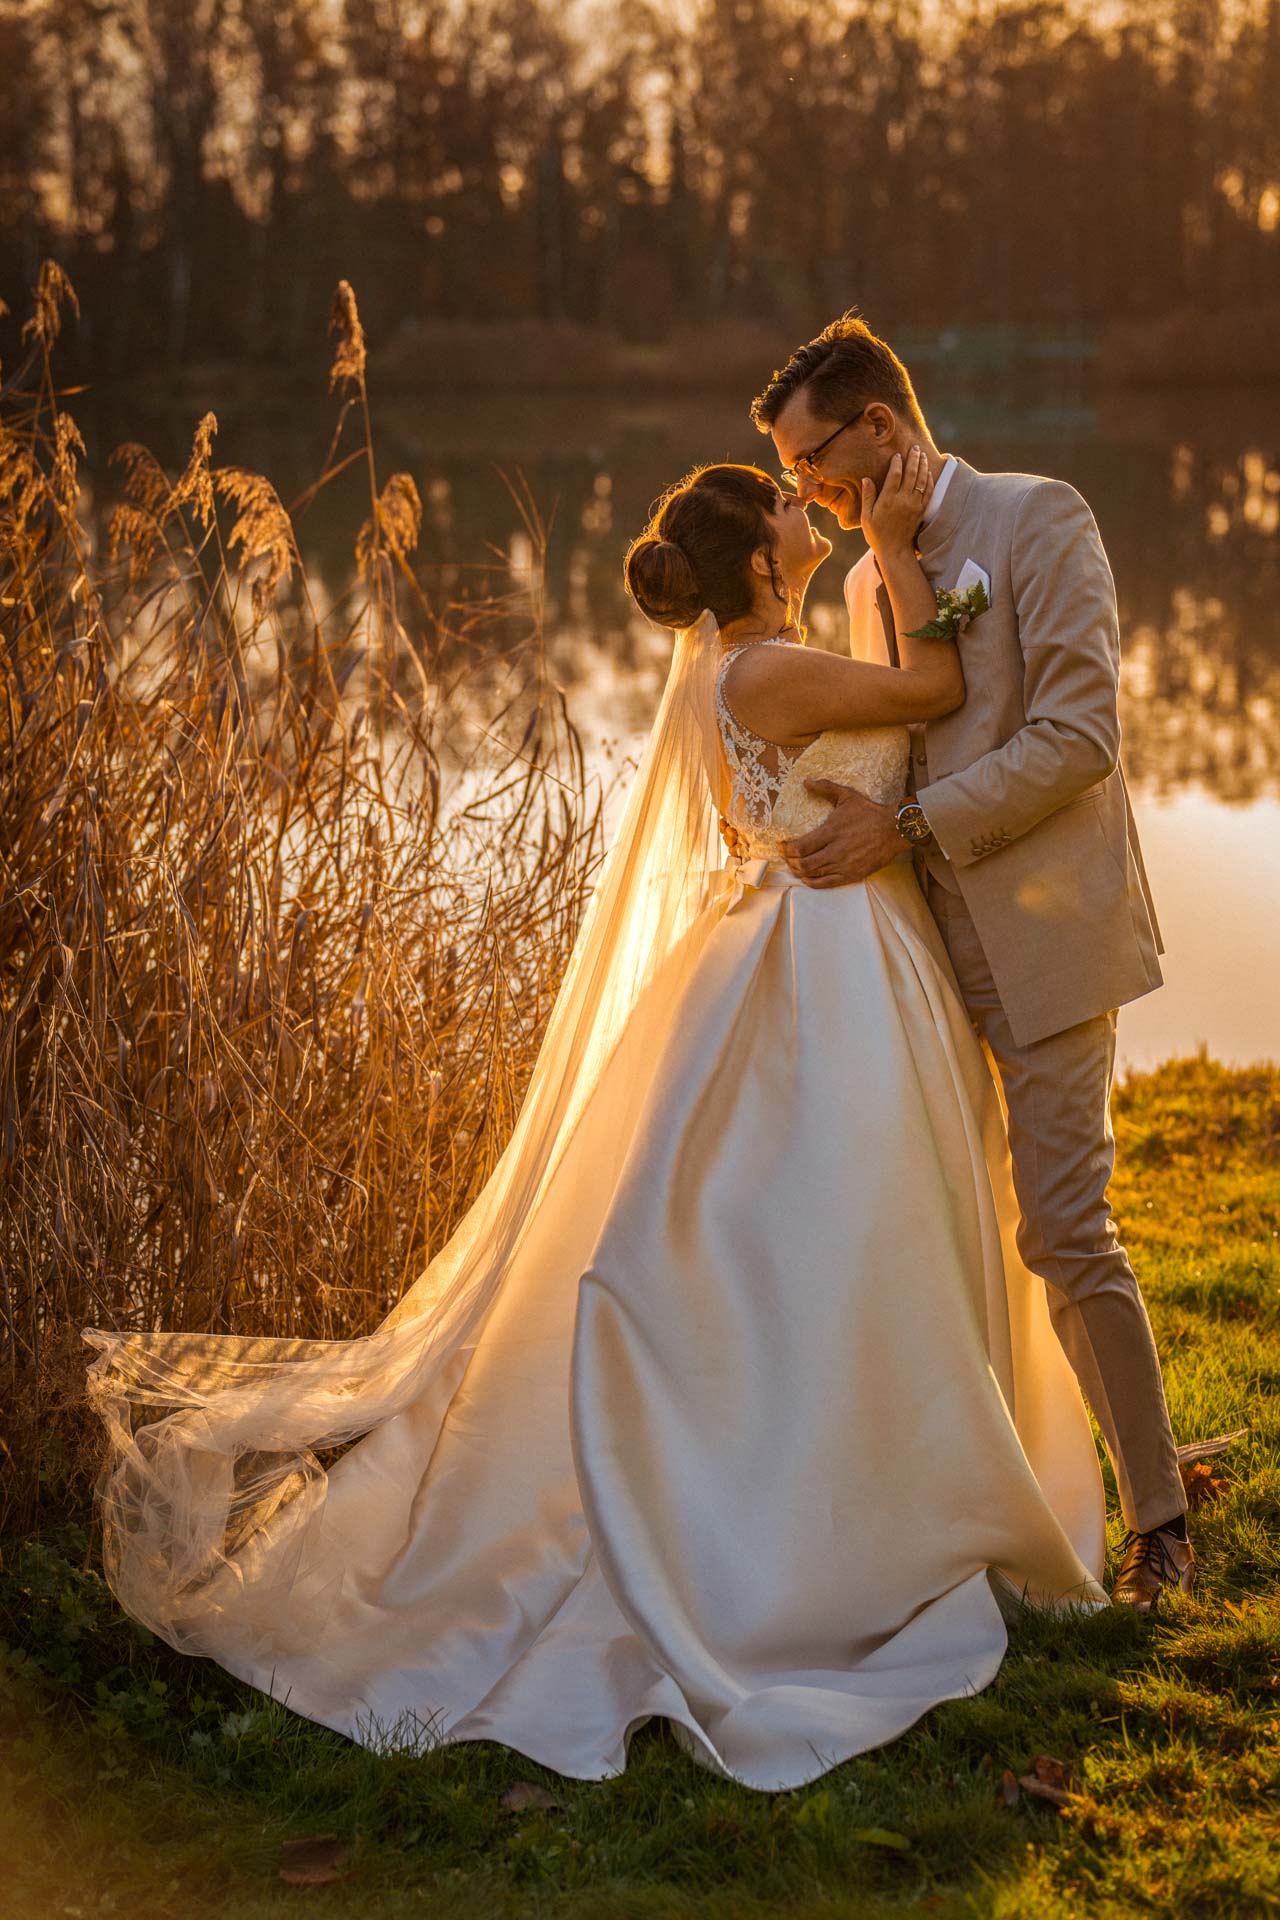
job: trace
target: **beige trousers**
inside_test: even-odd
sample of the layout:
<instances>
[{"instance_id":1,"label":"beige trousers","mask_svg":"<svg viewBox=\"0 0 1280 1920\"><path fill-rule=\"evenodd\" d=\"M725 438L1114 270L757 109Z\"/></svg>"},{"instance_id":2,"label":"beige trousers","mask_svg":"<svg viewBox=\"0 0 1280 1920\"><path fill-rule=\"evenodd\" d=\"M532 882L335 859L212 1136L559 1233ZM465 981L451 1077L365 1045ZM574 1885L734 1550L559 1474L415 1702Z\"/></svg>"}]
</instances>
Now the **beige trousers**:
<instances>
[{"instance_id":1,"label":"beige trousers","mask_svg":"<svg viewBox=\"0 0 1280 1920\"><path fill-rule=\"evenodd\" d=\"M1127 1527L1147 1531L1186 1510L1186 1503L1152 1330L1135 1275L1108 1209L1107 1188L1114 1166L1114 1136L1109 1113L1116 1044L1116 1012L1109 1012L1024 1046L1014 1041L981 944L963 897L924 876L927 899L947 948L967 1010L998 1069L1007 1109L1013 1175L1021 1216L1017 1239L1022 1259L1046 1282L1052 1323L1102 1432L1114 1468Z\"/></svg>"}]
</instances>

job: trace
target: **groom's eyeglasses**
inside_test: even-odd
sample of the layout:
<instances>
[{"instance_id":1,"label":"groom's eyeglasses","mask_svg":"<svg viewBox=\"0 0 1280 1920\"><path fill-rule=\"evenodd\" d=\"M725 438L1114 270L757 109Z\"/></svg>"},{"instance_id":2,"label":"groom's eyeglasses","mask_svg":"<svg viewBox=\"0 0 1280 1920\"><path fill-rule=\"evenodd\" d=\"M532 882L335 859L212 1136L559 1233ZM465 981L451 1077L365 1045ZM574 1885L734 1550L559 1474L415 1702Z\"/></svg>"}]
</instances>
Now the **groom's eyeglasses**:
<instances>
[{"instance_id":1,"label":"groom's eyeglasses","mask_svg":"<svg viewBox=\"0 0 1280 1920\"><path fill-rule=\"evenodd\" d=\"M867 410L866 406L836 429L822 442L808 453L799 456L792 467L782 467L780 475L782 481L794 490L798 490L798 482L801 477L821 483L823 478L816 464L819 457L843 431L857 422Z\"/></svg>"}]
</instances>

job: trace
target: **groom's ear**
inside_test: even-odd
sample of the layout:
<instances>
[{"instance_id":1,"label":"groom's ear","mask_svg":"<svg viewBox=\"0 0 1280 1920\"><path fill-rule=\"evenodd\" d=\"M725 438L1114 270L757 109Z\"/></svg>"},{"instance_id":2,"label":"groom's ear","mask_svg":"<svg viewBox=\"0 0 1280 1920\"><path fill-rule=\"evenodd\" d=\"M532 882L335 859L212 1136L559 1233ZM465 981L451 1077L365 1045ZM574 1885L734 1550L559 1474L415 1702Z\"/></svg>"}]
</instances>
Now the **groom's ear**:
<instances>
[{"instance_id":1,"label":"groom's ear","mask_svg":"<svg viewBox=\"0 0 1280 1920\"><path fill-rule=\"evenodd\" d=\"M893 442L897 436L899 421L893 409L886 403L874 401L865 410L864 418L879 444L887 445Z\"/></svg>"}]
</instances>

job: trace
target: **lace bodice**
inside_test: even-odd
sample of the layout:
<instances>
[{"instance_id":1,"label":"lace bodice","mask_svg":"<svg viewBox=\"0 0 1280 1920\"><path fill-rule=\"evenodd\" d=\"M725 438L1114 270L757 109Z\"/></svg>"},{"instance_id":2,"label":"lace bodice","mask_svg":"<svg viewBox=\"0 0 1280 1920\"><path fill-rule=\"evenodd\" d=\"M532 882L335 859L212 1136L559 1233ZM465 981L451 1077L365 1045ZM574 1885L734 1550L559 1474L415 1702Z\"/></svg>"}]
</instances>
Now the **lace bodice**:
<instances>
[{"instance_id":1,"label":"lace bodice","mask_svg":"<svg viewBox=\"0 0 1280 1920\"><path fill-rule=\"evenodd\" d=\"M728 648L718 671L715 684L715 709L732 781L730 818L746 832L750 823L765 826L790 771L802 749L792 752L765 740L737 720L726 703L724 683L729 664L745 644L772 646L793 644L777 637L759 642L744 642ZM767 767L764 756L775 759L775 769Z\"/></svg>"},{"instance_id":2,"label":"lace bodice","mask_svg":"<svg viewBox=\"0 0 1280 1920\"><path fill-rule=\"evenodd\" d=\"M779 858L783 842L819 824L831 804L808 792L803 783L808 778L825 778L855 787L883 805L901 798L905 791L910 739L905 725L884 725L826 730L806 747L792 751L765 739L736 719L728 705L723 686L729 664L744 645L796 646L803 643L776 638L747 642L729 648L715 678L715 709L731 778L728 819L747 839L746 857Z\"/></svg>"}]
</instances>

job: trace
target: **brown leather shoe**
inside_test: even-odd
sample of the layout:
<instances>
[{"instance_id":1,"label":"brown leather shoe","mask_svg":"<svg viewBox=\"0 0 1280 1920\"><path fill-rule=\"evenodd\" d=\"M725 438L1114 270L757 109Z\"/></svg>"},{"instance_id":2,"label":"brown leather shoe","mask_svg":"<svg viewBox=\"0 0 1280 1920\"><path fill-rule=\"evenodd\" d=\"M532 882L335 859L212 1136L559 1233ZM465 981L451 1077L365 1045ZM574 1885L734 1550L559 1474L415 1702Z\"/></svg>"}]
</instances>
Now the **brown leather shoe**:
<instances>
[{"instance_id":1,"label":"brown leather shoe","mask_svg":"<svg viewBox=\"0 0 1280 1920\"><path fill-rule=\"evenodd\" d=\"M1171 1586L1184 1593L1191 1593L1195 1577L1195 1555L1189 1539L1184 1541L1165 1527L1143 1533L1127 1532L1119 1569L1112 1591L1112 1602L1130 1605L1138 1612L1147 1613L1155 1609L1162 1589Z\"/></svg>"}]
</instances>

